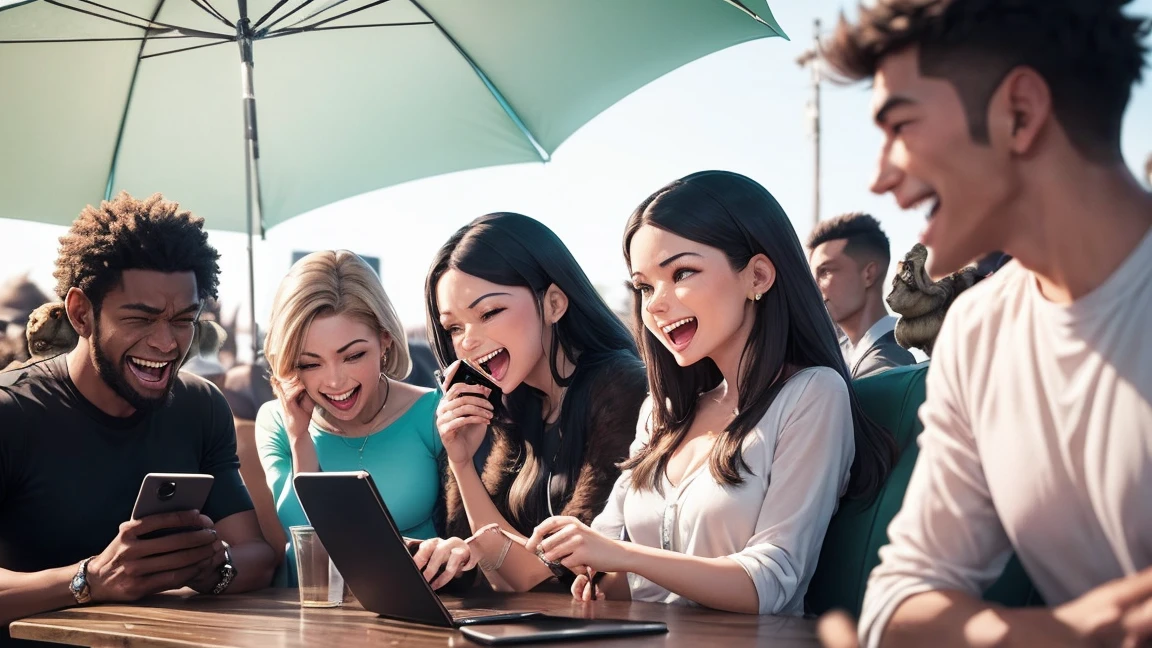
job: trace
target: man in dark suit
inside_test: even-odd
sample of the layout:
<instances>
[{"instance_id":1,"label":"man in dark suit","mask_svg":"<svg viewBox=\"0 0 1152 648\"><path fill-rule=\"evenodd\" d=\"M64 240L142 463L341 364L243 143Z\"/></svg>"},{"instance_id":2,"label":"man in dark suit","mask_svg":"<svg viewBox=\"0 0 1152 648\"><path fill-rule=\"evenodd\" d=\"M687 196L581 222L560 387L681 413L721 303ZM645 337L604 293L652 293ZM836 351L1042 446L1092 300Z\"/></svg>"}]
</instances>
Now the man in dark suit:
<instances>
[{"instance_id":1,"label":"man in dark suit","mask_svg":"<svg viewBox=\"0 0 1152 648\"><path fill-rule=\"evenodd\" d=\"M916 363L913 355L897 343L893 332L897 319L888 314L883 297L885 279L890 261L889 240L874 217L861 213L850 213L819 223L810 236L808 246L810 265L831 317L843 333L841 347L851 375L856 378L877 373L886 369Z\"/></svg>"}]
</instances>

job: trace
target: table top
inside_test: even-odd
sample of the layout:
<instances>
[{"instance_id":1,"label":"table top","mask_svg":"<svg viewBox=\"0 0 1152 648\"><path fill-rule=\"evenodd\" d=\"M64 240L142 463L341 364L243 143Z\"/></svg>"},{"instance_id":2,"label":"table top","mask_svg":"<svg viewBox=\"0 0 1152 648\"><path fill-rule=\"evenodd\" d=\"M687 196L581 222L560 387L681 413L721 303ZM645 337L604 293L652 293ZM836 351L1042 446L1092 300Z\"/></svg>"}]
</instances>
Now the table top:
<instances>
[{"instance_id":1,"label":"table top","mask_svg":"<svg viewBox=\"0 0 1152 648\"><path fill-rule=\"evenodd\" d=\"M455 630L434 628L387 620L363 609L354 599L339 608L301 609L296 589L268 589L253 593L214 597L195 595L188 590L158 595L130 604L105 604L67 609L26 618L12 623L9 630L14 638L101 647L166 647L230 646L238 648L291 648L321 645L338 645L344 648L392 646L477 646ZM662 621L668 625L668 634L579 642L584 645L674 648L700 645L795 647L817 646L813 620L791 617L744 615L690 607L622 601L576 602L568 594L541 592L508 595L486 594L464 598L443 597L447 609L487 608L501 610L537 610L558 616Z\"/></svg>"}]
</instances>

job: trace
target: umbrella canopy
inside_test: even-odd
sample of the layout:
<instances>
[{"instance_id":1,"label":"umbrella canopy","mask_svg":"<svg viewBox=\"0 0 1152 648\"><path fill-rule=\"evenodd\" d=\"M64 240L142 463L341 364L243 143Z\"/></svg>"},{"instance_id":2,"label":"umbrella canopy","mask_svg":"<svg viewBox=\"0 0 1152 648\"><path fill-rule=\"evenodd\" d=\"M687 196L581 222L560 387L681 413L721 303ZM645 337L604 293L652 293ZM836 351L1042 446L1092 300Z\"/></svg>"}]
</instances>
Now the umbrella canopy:
<instances>
[{"instance_id":1,"label":"umbrella canopy","mask_svg":"<svg viewBox=\"0 0 1152 648\"><path fill-rule=\"evenodd\" d=\"M246 159L259 155L257 223L270 226L336 200L416 178L485 166L544 160L581 125L637 88L694 59L740 42L782 34L764 0L167 0L39 0L0 7L0 217L68 224L84 206L123 190L142 196L158 191L205 218L209 229L246 230ZM241 98L241 52L249 52L258 121L247 126ZM246 155L246 127L253 138L252 154Z\"/></svg>"}]
</instances>

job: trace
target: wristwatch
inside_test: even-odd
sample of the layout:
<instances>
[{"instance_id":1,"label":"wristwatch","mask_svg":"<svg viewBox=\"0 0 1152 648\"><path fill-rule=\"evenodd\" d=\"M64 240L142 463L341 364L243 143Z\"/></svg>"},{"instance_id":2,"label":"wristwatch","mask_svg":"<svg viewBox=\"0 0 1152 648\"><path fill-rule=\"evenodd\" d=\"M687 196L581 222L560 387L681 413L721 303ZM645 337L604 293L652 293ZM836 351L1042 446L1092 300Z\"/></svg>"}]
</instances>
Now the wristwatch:
<instances>
[{"instance_id":1,"label":"wristwatch","mask_svg":"<svg viewBox=\"0 0 1152 648\"><path fill-rule=\"evenodd\" d=\"M233 564L232 555L228 543L221 541L224 546L225 560L219 569L220 579L211 592L214 596L223 593L230 585L237 574L237 570Z\"/></svg>"},{"instance_id":2,"label":"wristwatch","mask_svg":"<svg viewBox=\"0 0 1152 648\"><path fill-rule=\"evenodd\" d=\"M77 571L70 582L69 589L77 604L81 605L89 603L92 599L89 584L87 580L87 567L92 558L92 556L81 561Z\"/></svg>"}]
</instances>

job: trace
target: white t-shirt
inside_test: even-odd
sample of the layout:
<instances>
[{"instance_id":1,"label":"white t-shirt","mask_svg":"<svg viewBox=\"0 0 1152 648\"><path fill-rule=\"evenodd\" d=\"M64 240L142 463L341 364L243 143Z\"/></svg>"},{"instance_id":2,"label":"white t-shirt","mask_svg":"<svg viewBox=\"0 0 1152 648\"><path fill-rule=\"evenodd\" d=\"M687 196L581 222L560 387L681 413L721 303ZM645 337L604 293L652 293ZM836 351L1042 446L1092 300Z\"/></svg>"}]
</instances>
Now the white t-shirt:
<instances>
[{"instance_id":1,"label":"white t-shirt","mask_svg":"<svg viewBox=\"0 0 1152 648\"><path fill-rule=\"evenodd\" d=\"M621 538L625 527L631 541L699 557L728 557L743 566L757 589L760 614L803 614L803 599L813 574L827 527L847 484L854 453L853 427L847 388L841 375L828 367L813 367L798 372L787 381L759 423L745 438L742 455L751 470L740 486L721 485L713 478L706 462L673 487L664 475L661 490L631 488L631 470L622 472L603 511L593 522L594 529L610 537ZM693 603L634 573L628 576L633 600L689 604ZM652 403L648 400L642 408L632 455L649 441L648 421Z\"/></svg>"},{"instance_id":2,"label":"white t-shirt","mask_svg":"<svg viewBox=\"0 0 1152 648\"><path fill-rule=\"evenodd\" d=\"M880 551L882 562L871 574L859 627L864 645L875 646L894 609L913 593L949 588L979 596L999 575L1014 549L1039 592L1050 606L1064 603L1107 581L1129 576L1152 563L1152 230L1105 283L1068 306L1045 300L1032 274L1014 262L959 297L950 310L937 341L927 379L927 399L919 412L925 428L919 439L920 453L901 509L888 529L891 543Z\"/></svg>"}]
</instances>

